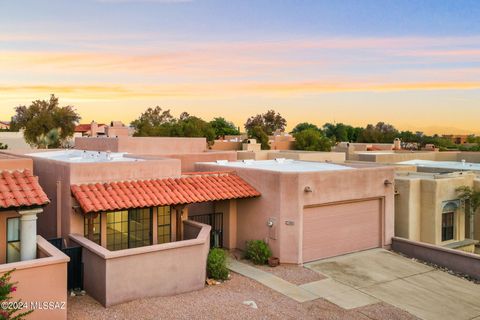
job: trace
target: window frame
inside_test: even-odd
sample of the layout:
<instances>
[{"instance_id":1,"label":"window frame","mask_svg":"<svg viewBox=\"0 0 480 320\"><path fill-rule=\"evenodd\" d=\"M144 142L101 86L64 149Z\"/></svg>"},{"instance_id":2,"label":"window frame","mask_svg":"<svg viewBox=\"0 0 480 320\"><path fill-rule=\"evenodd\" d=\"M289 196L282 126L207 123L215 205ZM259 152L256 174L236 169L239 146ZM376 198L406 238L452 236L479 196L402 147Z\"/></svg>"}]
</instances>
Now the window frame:
<instances>
[{"instance_id":1,"label":"window frame","mask_svg":"<svg viewBox=\"0 0 480 320\"><path fill-rule=\"evenodd\" d=\"M441 234L441 238L442 242L448 241L455 240L455 217L456 219L455 211L449 211L445 212L442 212ZM449 222L451 222L451 226L449 225L445 225ZM447 238L447 236L450 236L451 234L451 238ZM445 224L444 226L444 222L445 220Z\"/></svg>"},{"instance_id":2,"label":"window frame","mask_svg":"<svg viewBox=\"0 0 480 320\"><path fill-rule=\"evenodd\" d=\"M157 206L159 207L155 207L157 216L157 244L160 244L172 242L171 235L172 237L172 229L171 206ZM160 221L161 221L160 216L164 217L168 216L170 218L168 219L169 223L167 224L165 223L161 224ZM164 227L168 227L168 235L166 235L162 230L162 233L159 232L161 227L161 229L166 228ZM165 214L165 212L168 207L168 214ZM168 241L164 241L166 236ZM159 238L162 237L162 239Z\"/></svg>"},{"instance_id":3,"label":"window frame","mask_svg":"<svg viewBox=\"0 0 480 320\"><path fill-rule=\"evenodd\" d=\"M6 253L5 251L6 257L6 263L10 263L17 262L21 260L20 256L20 252L19 255L18 260L12 261L10 261L9 256L9 244L12 243L18 243L19 247L20 246L21 232L21 224L20 217L10 217L6 219L6 230L5 234L6 240ZM16 240L10 240L8 239L9 233L9 225L8 221L11 220L18 220L18 239Z\"/></svg>"},{"instance_id":4,"label":"window frame","mask_svg":"<svg viewBox=\"0 0 480 320\"><path fill-rule=\"evenodd\" d=\"M151 245L153 244L153 207L147 208L135 208L123 210L115 211L110 211L104 212L106 216L106 228L107 232L106 243L106 249L112 251L122 250L129 249ZM136 229L135 232L142 232L142 236L141 240L132 240L132 232L131 227L132 221L137 220L132 218L133 213L142 210L148 210L148 229L147 228L148 239L144 238L144 233L146 229ZM118 243L116 240L116 233L109 233L109 229L115 230L117 229L108 227L113 224L120 224L120 230L121 236L126 233L127 237L126 241L123 241L123 237ZM109 222L108 215L111 214L114 216L113 222ZM127 219L123 221L123 213L126 212ZM121 214L122 216L118 222L116 219L118 214ZM113 236L111 244L109 242L109 236ZM126 232L123 228L123 223L126 223ZM138 244L143 242L139 247ZM147 219L142 218L143 221ZM148 240L148 243L145 242Z\"/></svg>"},{"instance_id":5,"label":"window frame","mask_svg":"<svg viewBox=\"0 0 480 320\"><path fill-rule=\"evenodd\" d=\"M88 229L88 221L89 217L94 214L88 214L84 216L84 237L85 237L91 241L99 245L101 245L102 233L102 214L100 211L98 214L99 221L98 219L98 243L96 240L95 242L95 237L96 233L94 232L92 236L92 239L89 238ZM92 220L94 226L94 228L97 223L94 223L95 219Z\"/></svg>"}]
</instances>

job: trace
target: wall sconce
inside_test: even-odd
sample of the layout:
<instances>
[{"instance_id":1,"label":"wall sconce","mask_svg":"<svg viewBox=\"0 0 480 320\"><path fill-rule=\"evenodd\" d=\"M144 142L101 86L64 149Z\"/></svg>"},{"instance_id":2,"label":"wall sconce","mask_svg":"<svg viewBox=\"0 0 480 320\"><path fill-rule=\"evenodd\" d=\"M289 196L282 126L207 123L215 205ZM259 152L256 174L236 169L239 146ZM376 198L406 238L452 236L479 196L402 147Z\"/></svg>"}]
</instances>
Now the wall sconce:
<instances>
[{"instance_id":1,"label":"wall sconce","mask_svg":"<svg viewBox=\"0 0 480 320\"><path fill-rule=\"evenodd\" d=\"M390 181L391 180L386 179L385 181L384 179L384 185L386 186L394 184Z\"/></svg>"},{"instance_id":2,"label":"wall sconce","mask_svg":"<svg viewBox=\"0 0 480 320\"><path fill-rule=\"evenodd\" d=\"M310 186L306 186L304 189L304 192L308 193L313 192L313 191Z\"/></svg>"}]
</instances>

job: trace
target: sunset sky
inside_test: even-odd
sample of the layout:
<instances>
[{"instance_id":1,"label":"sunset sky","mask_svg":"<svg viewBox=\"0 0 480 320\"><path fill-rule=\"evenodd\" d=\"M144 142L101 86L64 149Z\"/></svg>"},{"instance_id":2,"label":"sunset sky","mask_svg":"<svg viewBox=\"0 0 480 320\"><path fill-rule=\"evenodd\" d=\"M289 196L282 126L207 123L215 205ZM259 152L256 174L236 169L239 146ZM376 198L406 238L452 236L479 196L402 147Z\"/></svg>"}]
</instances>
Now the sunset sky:
<instances>
[{"instance_id":1,"label":"sunset sky","mask_svg":"<svg viewBox=\"0 0 480 320\"><path fill-rule=\"evenodd\" d=\"M0 120L10 120L16 105L27 104L36 99L47 99L52 92L60 97L60 105L73 104L82 116L82 122L120 120L129 123L147 108L158 105L178 115L184 110L207 120L220 115L242 126L248 116L273 108L286 117L290 128L302 120L320 124L336 121L362 126L380 121L392 123L399 129L419 130L429 133L480 133L480 1L446 0L376 0L311 0L255 0L79 0L75 1L45 0L0 0Z\"/></svg>"}]
</instances>

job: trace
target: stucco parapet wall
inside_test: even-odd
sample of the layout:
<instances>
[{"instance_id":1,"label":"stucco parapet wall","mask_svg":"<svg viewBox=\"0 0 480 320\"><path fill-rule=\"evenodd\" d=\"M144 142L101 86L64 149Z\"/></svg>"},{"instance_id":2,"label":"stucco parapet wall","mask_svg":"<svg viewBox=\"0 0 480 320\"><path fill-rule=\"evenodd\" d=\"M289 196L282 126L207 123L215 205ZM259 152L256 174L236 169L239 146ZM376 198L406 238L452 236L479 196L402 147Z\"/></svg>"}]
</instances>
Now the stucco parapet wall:
<instances>
[{"instance_id":1,"label":"stucco parapet wall","mask_svg":"<svg viewBox=\"0 0 480 320\"><path fill-rule=\"evenodd\" d=\"M22 261L0 265L0 273L6 272L13 269L19 270L26 269L31 269L39 267L57 264L66 263L70 261L70 258L61 251L54 246L41 236L37 235L37 249L41 254L47 256L45 257L26 261Z\"/></svg>"},{"instance_id":2,"label":"stucco parapet wall","mask_svg":"<svg viewBox=\"0 0 480 320\"><path fill-rule=\"evenodd\" d=\"M463 273L480 280L480 255L463 251L435 245L427 243L409 240L404 238L396 237L392 237L392 250L420 260L436 264L437 265L442 266L457 272Z\"/></svg>"},{"instance_id":3,"label":"stucco parapet wall","mask_svg":"<svg viewBox=\"0 0 480 320\"><path fill-rule=\"evenodd\" d=\"M211 228L211 226L192 221L187 220L182 223L200 228L199 233L195 239L184 240L173 242L153 245L135 248L116 251L111 251L95 243L81 235L77 234L70 234L69 237L84 248L94 253L105 260L120 258L131 256L144 254L159 251L163 251L192 246L201 245L208 241Z\"/></svg>"}]
</instances>

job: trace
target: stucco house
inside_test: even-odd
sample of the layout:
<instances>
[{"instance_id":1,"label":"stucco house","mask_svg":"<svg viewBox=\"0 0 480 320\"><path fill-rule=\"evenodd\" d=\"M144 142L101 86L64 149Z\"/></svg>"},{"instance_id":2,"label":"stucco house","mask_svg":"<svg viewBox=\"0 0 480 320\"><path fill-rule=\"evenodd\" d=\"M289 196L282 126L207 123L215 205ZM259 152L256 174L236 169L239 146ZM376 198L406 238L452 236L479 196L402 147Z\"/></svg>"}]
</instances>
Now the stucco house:
<instances>
[{"instance_id":1,"label":"stucco house","mask_svg":"<svg viewBox=\"0 0 480 320\"><path fill-rule=\"evenodd\" d=\"M475 246L480 238L480 219L475 219L475 239L468 239L469 231L469 220L465 213L465 203L462 202L456 189L462 186L466 186L476 189L480 188L480 181L474 172L435 173L417 172L397 172L395 180L395 235L403 238L470 252L475 252Z\"/></svg>"},{"instance_id":2,"label":"stucco house","mask_svg":"<svg viewBox=\"0 0 480 320\"><path fill-rule=\"evenodd\" d=\"M244 249L246 240L263 239L269 243L274 255L278 257L282 263L301 263L377 247L389 247L394 231L394 190L393 186L394 168L372 165L322 163L285 159L267 160L221 161L206 163L197 163L196 168L200 171L217 171L232 170L261 193L260 197L237 202L236 208L237 214L236 223L228 226L230 248Z\"/></svg>"},{"instance_id":3,"label":"stucco house","mask_svg":"<svg viewBox=\"0 0 480 320\"><path fill-rule=\"evenodd\" d=\"M5 241L0 241L0 275L15 268L12 278L14 282L18 282L17 291L13 293L13 299L21 299L26 305L25 310L35 310L27 319L66 319L67 289L67 263L70 259L42 237L37 235L37 216L41 216L44 206L48 205L49 199L41 187L36 176L32 175L32 160L1 154L0 159L0 235ZM38 304L44 301L55 301L59 303L60 308L55 309L41 308Z\"/></svg>"},{"instance_id":4,"label":"stucco house","mask_svg":"<svg viewBox=\"0 0 480 320\"><path fill-rule=\"evenodd\" d=\"M61 238L70 246L81 246L82 251L78 266L84 289L105 306L109 306L144 297L170 295L203 288L206 276L206 260L210 245L210 225L188 220L190 205L210 203L221 209L226 223L236 215L236 203L245 198L259 197L260 193L233 172L182 173L180 159L149 156L142 156L113 152L67 150L30 152L25 155L33 160L35 173L39 176L41 184L51 201L38 220L39 232L47 238Z\"/></svg>"}]
</instances>

